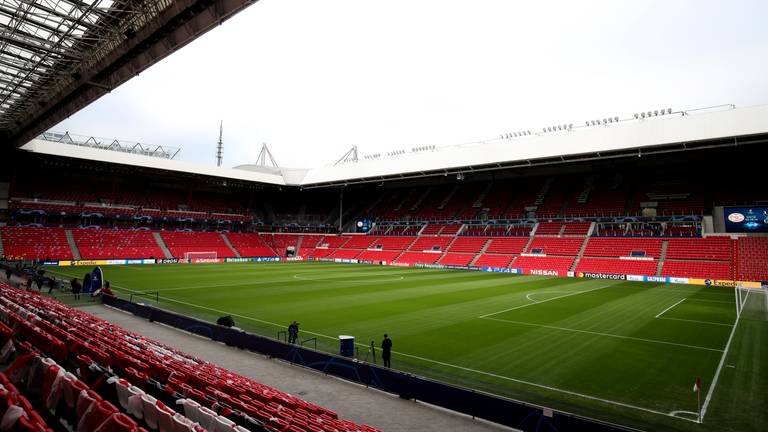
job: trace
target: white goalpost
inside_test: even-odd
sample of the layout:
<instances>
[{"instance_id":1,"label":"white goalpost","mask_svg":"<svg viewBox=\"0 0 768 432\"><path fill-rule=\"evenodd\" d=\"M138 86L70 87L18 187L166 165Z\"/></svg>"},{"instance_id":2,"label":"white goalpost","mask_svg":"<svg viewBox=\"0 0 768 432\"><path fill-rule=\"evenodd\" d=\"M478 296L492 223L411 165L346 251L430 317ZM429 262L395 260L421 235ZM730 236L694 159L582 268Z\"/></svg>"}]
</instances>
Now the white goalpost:
<instances>
[{"instance_id":1,"label":"white goalpost","mask_svg":"<svg viewBox=\"0 0 768 432\"><path fill-rule=\"evenodd\" d=\"M189 262L199 259L217 259L217 252L186 252L184 255L185 260Z\"/></svg>"},{"instance_id":2,"label":"white goalpost","mask_svg":"<svg viewBox=\"0 0 768 432\"><path fill-rule=\"evenodd\" d=\"M737 285L734 291L736 311L737 319L744 318L758 320L768 320L768 287L746 287L742 285Z\"/></svg>"}]
</instances>

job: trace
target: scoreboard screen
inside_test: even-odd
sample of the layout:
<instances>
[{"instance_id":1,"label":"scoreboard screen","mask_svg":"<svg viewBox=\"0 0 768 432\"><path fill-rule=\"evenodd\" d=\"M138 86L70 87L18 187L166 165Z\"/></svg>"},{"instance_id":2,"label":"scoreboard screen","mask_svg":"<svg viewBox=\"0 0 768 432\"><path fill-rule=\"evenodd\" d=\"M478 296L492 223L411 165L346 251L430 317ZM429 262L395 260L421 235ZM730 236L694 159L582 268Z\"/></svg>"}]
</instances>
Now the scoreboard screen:
<instances>
[{"instance_id":1,"label":"scoreboard screen","mask_svg":"<svg viewBox=\"0 0 768 432\"><path fill-rule=\"evenodd\" d=\"M742 233L757 232L768 233L768 207L724 207L724 213L725 227L727 232Z\"/></svg>"},{"instance_id":2,"label":"scoreboard screen","mask_svg":"<svg viewBox=\"0 0 768 432\"><path fill-rule=\"evenodd\" d=\"M358 220L356 223L356 231L359 233L365 233L369 232L372 229L373 225L373 221L370 219L365 218Z\"/></svg>"}]
</instances>

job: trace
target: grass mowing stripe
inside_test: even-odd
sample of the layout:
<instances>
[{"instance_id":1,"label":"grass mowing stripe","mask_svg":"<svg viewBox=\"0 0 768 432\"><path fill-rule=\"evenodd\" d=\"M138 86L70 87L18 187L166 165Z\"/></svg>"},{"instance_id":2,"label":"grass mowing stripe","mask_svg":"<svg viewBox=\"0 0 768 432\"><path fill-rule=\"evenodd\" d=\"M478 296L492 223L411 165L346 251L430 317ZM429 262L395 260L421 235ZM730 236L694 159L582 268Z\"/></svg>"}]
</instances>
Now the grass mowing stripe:
<instances>
[{"instance_id":1,"label":"grass mowing stripe","mask_svg":"<svg viewBox=\"0 0 768 432\"><path fill-rule=\"evenodd\" d=\"M734 335L739 322L739 314L734 323L723 353L714 376L712 383L708 391L704 402L701 408L701 418L700 422L703 422L705 415L718 380ZM751 291L747 291L747 299Z\"/></svg>"},{"instance_id":2,"label":"grass mowing stripe","mask_svg":"<svg viewBox=\"0 0 768 432\"><path fill-rule=\"evenodd\" d=\"M731 327L733 325L731 324L719 323L707 321L695 320L678 318L666 317L656 317L659 319L670 320L686 322L696 323L710 325L714 325L727 327Z\"/></svg>"},{"instance_id":3,"label":"grass mowing stripe","mask_svg":"<svg viewBox=\"0 0 768 432\"><path fill-rule=\"evenodd\" d=\"M610 333L596 332L548 325L531 323L526 322L486 317L484 319L520 325L544 328L556 330L580 333L624 339L631 340L635 340L644 342L662 344L709 351L716 352L723 352L723 350L698 346L658 340L611 334Z\"/></svg>"},{"instance_id":4,"label":"grass mowing stripe","mask_svg":"<svg viewBox=\"0 0 768 432\"><path fill-rule=\"evenodd\" d=\"M440 365L492 377L514 382L574 396L604 403L633 409L664 416L677 418L689 421L693 420L652 409L633 405L622 402L610 400L559 388L501 375L453 364L396 351L392 351L393 353L407 357ZM178 300L166 298L165 300L193 307L211 311L275 326L284 329L284 325L279 324L243 315ZM334 340L338 338L320 333L304 330L302 332ZM363 343L355 343L359 346L368 346ZM493 318L485 318L493 320Z\"/></svg>"},{"instance_id":5,"label":"grass mowing stripe","mask_svg":"<svg viewBox=\"0 0 768 432\"><path fill-rule=\"evenodd\" d=\"M563 298L598 290L610 287L610 285L608 285L587 290L575 292L568 294L551 298L546 300L540 301L534 303L526 304L514 307L491 313L480 316L479 318L485 318L506 312L523 308L537 304L545 303L551 301Z\"/></svg>"}]
</instances>

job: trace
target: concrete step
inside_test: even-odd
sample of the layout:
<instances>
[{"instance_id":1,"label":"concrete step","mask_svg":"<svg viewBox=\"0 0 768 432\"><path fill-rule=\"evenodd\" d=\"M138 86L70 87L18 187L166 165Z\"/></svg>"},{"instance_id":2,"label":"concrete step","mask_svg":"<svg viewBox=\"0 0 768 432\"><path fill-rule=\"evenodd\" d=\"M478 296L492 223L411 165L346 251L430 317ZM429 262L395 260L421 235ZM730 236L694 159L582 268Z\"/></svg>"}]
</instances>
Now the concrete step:
<instances>
[{"instance_id":1,"label":"concrete step","mask_svg":"<svg viewBox=\"0 0 768 432\"><path fill-rule=\"evenodd\" d=\"M237 250L232 244L226 235L226 233L221 233L221 236L226 245L234 252L237 258L241 257L240 253Z\"/></svg>"},{"instance_id":2,"label":"concrete step","mask_svg":"<svg viewBox=\"0 0 768 432\"><path fill-rule=\"evenodd\" d=\"M78 260L82 259L78 248L75 241L71 230L65 230L66 238L67 236L67 241L69 245L73 255L74 259Z\"/></svg>"},{"instance_id":3,"label":"concrete step","mask_svg":"<svg viewBox=\"0 0 768 432\"><path fill-rule=\"evenodd\" d=\"M153 235L158 245L161 249L165 255L165 258L173 258L172 254L164 242L159 232L154 232Z\"/></svg>"},{"instance_id":4,"label":"concrete step","mask_svg":"<svg viewBox=\"0 0 768 432\"><path fill-rule=\"evenodd\" d=\"M656 275L660 277L664 262L666 258L666 253L668 245L668 240L663 240L660 255L657 266Z\"/></svg>"}]
</instances>

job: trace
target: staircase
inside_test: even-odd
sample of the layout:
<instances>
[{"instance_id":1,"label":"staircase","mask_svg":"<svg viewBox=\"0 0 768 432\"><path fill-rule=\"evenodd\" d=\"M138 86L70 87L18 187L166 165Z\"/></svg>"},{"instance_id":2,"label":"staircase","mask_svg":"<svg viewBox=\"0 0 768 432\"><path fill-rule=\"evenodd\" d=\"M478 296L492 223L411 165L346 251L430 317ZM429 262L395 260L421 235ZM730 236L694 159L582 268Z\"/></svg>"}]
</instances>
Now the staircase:
<instances>
[{"instance_id":1,"label":"staircase","mask_svg":"<svg viewBox=\"0 0 768 432\"><path fill-rule=\"evenodd\" d=\"M241 256L234 246L232 244L224 232L220 233L220 234L224 242L233 252L236 256L236 257L240 258Z\"/></svg>"},{"instance_id":2,"label":"staircase","mask_svg":"<svg viewBox=\"0 0 768 432\"><path fill-rule=\"evenodd\" d=\"M542 186L534 202L534 206L539 206L543 203L550 188L555 178L548 178Z\"/></svg>"},{"instance_id":3,"label":"staircase","mask_svg":"<svg viewBox=\"0 0 768 432\"><path fill-rule=\"evenodd\" d=\"M173 256L169 249L168 249L166 244L164 242L159 232L154 232L153 235L158 245L163 252L165 256L165 258L173 258Z\"/></svg>"},{"instance_id":4,"label":"staircase","mask_svg":"<svg viewBox=\"0 0 768 432\"><path fill-rule=\"evenodd\" d=\"M66 237L72 253L74 259L78 260L82 259L78 248L75 241L71 230L65 230Z\"/></svg>"},{"instance_id":5,"label":"staircase","mask_svg":"<svg viewBox=\"0 0 768 432\"><path fill-rule=\"evenodd\" d=\"M299 235L297 240L295 252L296 256L298 256L299 252L301 249L304 237L303 235Z\"/></svg>"},{"instance_id":6,"label":"staircase","mask_svg":"<svg viewBox=\"0 0 768 432\"><path fill-rule=\"evenodd\" d=\"M10 183L6 182L0 182L0 210L8 209L9 199Z\"/></svg>"},{"instance_id":7,"label":"staircase","mask_svg":"<svg viewBox=\"0 0 768 432\"><path fill-rule=\"evenodd\" d=\"M459 188L459 185L455 185L437 207L440 210L444 210L447 205L455 194Z\"/></svg>"},{"instance_id":8,"label":"staircase","mask_svg":"<svg viewBox=\"0 0 768 432\"><path fill-rule=\"evenodd\" d=\"M563 223L560 228L560 231L558 233L558 237L561 237L564 233L566 229L566 225L567 224Z\"/></svg>"},{"instance_id":9,"label":"staircase","mask_svg":"<svg viewBox=\"0 0 768 432\"><path fill-rule=\"evenodd\" d=\"M414 211L418 209L421 204L426 198L432 190L432 188L430 187L424 190L424 191L408 210L410 211Z\"/></svg>"},{"instance_id":10,"label":"staircase","mask_svg":"<svg viewBox=\"0 0 768 432\"><path fill-rule=\"evenodd\" d=\"M532 238L535 234L538 228L539 224L540 223L536 222L529 235Z\"/></svg>"},{"instance_id":11,"label":"staircase","mask_svg":"<svg viewBox=\"0 0 768 432\"><path fill-rule=\"evenodd\" d=\"M491 189L494 183L493 182L489 182L486 186L481 192L475 201L472 206L474 208L481 208L484 200L487 195Z\"/></svg>"},{"instance_id":12,"label":"staircase","mask_svg":"<svg viewBox=\"0 0 768 432\"><path fill-rule=\"evenodd\" d=\"M661 273L666 256L666 253L668 245L668 240L663 240L660 255L657 266L656 275L657 276L661 276Z\"/></svg>"},{"instance_id":13,"label":"staircase","mask_svg":"<svg viewBox=\"0 0 768 432\"><path fill-rule=\"evenodd\" d=\"M585 237L585 238L577 255L570 269L569 270L574 272L579 262L582 257L587 245L589 238L590 237Z\"/></svg>"},{"instance_id":14,"label":"staircase","mask_svg":"<svg viewBox=\"0 0 768 432\"><path fill-rule=\"evenodd\" d=\"M527 253L530 246L534 238L533 235L531 235L528 240L526 244L521 253Z\"/></svg>"},{"instance_id":15,"label":"staircase","mask_svg":"<svg viewBox=\"0 0 768 432\"><path fill-rule=\"evenodd\" d=\"M483 246L482 245L481 251L477 254L475 256L469 265L474 266L476 262L480 257L481 255L485 254L486 251L490 244L492 239L487 239Z\"/></svg>"}]
</instances>

